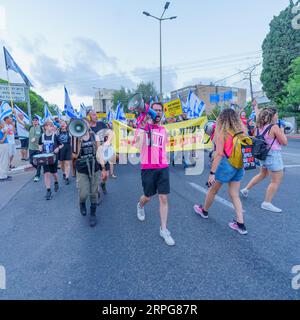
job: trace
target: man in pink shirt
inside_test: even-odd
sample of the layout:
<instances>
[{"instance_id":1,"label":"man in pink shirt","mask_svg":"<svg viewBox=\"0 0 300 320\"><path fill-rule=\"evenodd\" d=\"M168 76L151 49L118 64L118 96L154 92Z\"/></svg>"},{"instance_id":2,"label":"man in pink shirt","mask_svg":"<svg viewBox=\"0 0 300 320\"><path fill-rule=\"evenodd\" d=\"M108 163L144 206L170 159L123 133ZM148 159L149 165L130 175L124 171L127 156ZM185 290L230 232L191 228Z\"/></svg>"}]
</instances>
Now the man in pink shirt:
<instances>
[{"instance_id":1,"label":"man in pink shirt","mask_svg":"<svg viewBox=\"0 0 300 320\"><path fill-rule=\"evenodd\" d=\"M139 136L139 139L141 151L141 175L144 194L137 205L137 216L140 221L145 221L145 212L144 208L154 195L158 194L160 205L160 216L161 220L160 235L168 246L174 246L175 242L167 228L168 208L168 195L170 191L169 168L167 156L166 147L168 136L165 128L160 125L163 113L163 104L156 102L150 107L156 112L157 116L155 120L147 117L147 123L144 123L141 127L141 132Z\"/></svg>"}]
</instances>

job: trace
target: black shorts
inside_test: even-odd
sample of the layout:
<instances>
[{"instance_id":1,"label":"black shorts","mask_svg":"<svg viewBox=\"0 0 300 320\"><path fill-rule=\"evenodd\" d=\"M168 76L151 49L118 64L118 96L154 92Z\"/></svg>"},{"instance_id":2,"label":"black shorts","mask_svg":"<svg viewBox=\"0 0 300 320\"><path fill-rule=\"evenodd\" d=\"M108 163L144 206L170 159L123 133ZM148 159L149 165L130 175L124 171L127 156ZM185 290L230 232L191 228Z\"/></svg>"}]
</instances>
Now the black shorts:
<instances>
[{"instance_id":1,"label":"black shorts","mask_svg":"<svg viewBox=\"0 0 300 320\"><path fill-rule=\"evenodd\" d=\"M59 157L58 155L59 161L68 161L72 160L72 149L70 144L65 144L63 148L59 151Z\"/></svg>"},{"instance_id":2,"label":"black shorts","mask_svg":"<svg viewBox=\"0 0 300 320\"><path fill-rule=\"evenodd\" d=\"M21 145L21 149L23 149L27 150L29 146L29 138L24 138L26 139L20 139Z\"/></svg>"},{"instance_id":3,"label":"black shorts","mask_svg":"<svg viewBox=\"0 0 300 320\"><path fill-rule=\"evenodd\" d=\"M170 193L170 185L169 172L169 168L165 168L163 169L150 169L142 170L141 175L144 194L147 197L151 197L155 195L157 193L160 195L166 195Z\"/></svg>"},{"instance_id":4,"label":"black shorts","mask_svg":"<svg viewBox=\"0 0 300 320\"><path fill-rule=\"evenodd\" d=\"M58 161L57 161L52 165L47 165L43 166L44 173L49 173L53 174L57 173L58 169Z\"/></svg>"}]
</instances>

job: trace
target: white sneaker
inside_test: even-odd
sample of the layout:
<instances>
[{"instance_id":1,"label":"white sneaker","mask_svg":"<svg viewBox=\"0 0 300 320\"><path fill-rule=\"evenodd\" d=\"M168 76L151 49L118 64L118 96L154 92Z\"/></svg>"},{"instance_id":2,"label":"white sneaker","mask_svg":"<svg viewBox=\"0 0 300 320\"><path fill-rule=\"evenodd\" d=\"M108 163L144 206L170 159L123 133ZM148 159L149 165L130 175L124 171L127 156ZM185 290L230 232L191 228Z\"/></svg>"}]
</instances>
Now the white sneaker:
<instances>
[{"instance_id":1,"label":"white sneaker","mask_svg":"<svg viewBox=\"0 0 300 320\"><path fill-rule=\"evenodd\" d=\"M142 208L140 207L140 203L138 203L137 206L137 216L138 218L141 222L145 221L145 212L144 208Z\"/></svg>"},{"instance_id":2,"label":"white sneaker","mask_svg":"<svg viewBox=\"0 0 300 320\"><path fill-rule=\"evenodd\" d=\"M168 229L162 230L160 227L160 236L164 239L165 243L169 246L173 246L175 245L175 241L174 240L171 236L171 234L169 230Z\"/></svg>"},{"instance_id":3,"label":"white sneaker","mask_svg":"<svg viewBox=\"0 0 300 320\"><path fill-rule=\"evenodd\" d=\"M241 190L240 189L240 193L244 196L242 197L248 198L249 192L250 191L246 188L245 188Z\"/></svg>"},{"instance_id":4,"label":"white sneaker","mask_svg":"<svg viewBox=\"0 0 300 320\"><path fill-rule=\"evenodd\" d=\"M273 212L277 213L281 213L282 211L282 209L280 209L271 204L272 203L263 202L261 206L262 209Z\"/></svg>"}]
</instances>

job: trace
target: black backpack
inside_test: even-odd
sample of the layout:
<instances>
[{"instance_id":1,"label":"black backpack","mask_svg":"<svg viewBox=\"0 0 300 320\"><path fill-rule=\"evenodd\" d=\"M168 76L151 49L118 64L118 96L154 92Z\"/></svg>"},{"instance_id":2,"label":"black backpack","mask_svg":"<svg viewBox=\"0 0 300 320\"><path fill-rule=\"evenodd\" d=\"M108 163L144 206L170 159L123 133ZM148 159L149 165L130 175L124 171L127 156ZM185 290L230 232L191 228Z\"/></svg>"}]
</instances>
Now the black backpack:
<instances>
[{"instance_id":1,"label":"black backpack","mask_svg":"<svg viewBox=\"0 0 300 320\"><path fill-rule=\"evenodd\" d=\"M256 137L252 137L253 144L252 148L252 152L254 157L259 160L265 161L268 155L268 154L272 147L276 139L275 137L270 147L267 142L265 140L265 135L270 132L270 131L274 125L273 124L269 126L268 126L265 131L261 134L259 134L259 130L257 127L257 133Z\"/></svg>"}]
</instances>

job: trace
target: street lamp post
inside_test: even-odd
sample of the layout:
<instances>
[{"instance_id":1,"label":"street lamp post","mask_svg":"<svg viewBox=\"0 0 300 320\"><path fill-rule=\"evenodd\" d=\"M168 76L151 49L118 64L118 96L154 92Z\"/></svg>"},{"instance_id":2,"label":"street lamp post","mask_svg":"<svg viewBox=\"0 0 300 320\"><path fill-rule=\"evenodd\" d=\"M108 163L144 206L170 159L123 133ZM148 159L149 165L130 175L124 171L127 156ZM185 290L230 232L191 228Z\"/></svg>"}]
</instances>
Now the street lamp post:
<instances>
[{"instance_id":1,"label":"street lamp post","mask_svg":"<svg viewBox=\"0 0 300 320\"><path fill-rule=\"evenodd\" d=\"M172 20L177 18L177 16L167 17L169 18L163 18L164 15L170 4L170 2L166 2L163 13L162 14L160 18L152 15L149 13L144 11L143 14L149 17L151 17L159 21L160 42L160 99L162 100L163 95L162 82L162 21L167 20Z\"/></svg>"}]
</instances>

